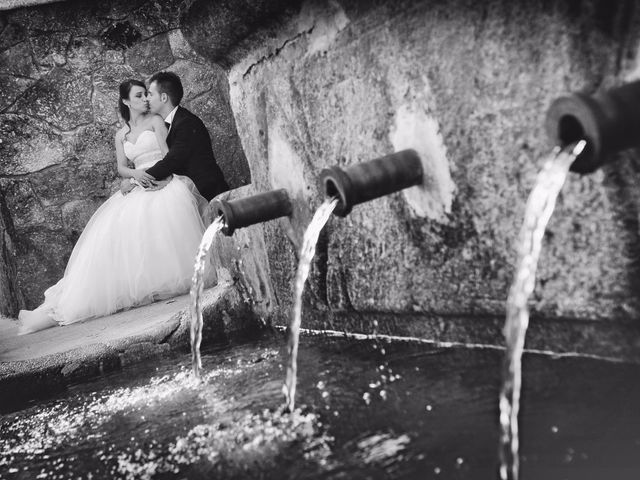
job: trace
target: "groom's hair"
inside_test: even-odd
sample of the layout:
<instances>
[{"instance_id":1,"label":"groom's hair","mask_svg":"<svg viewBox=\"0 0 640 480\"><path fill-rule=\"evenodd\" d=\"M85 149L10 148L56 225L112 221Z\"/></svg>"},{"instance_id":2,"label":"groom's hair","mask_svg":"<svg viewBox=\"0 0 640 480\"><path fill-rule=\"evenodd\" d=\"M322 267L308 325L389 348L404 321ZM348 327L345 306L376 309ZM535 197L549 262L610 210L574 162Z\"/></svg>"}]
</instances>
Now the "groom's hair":
<instances>
[{"instance_id":1,"label":"groom's hair","mask_svg":"<svg viewBox=\"0 0 640 480\"><path fill-rule=\"evenodd\" d=\"M166 93L170 99L172 104L175 106L179 105L183 97L183 89L181 81L178 75L172 72L167 71L163 71L153 74L149 80L149 83L156 82L158 91L160 93Z\"/></svg>"}]
</instances>

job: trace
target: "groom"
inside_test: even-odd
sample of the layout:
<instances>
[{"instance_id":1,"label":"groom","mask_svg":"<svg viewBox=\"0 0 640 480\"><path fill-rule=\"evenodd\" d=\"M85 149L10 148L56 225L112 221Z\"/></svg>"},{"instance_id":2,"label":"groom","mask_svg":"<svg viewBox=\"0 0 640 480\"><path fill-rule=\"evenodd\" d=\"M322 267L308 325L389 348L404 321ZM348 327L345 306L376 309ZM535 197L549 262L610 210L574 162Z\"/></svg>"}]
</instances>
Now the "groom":
<instances>
[{"instance_id":1,"label":"groom","mask_svg":"<svg viewBox=\"0 0 640 480\"><path fill-rule=\"evenodd\" d=\"M153 75L149 81L148 96L149 108L151 112L162 116L169 131L167 139L169 150L164 158L145 171L157 180L161 180L172 174L185 175L191 179L202 196L208 201L220 193L228 191L229 187L214 157L209 133L201 119L180 105L183 95L183 88L179 76L172 72L160 72Z\"/></svg>"}]
</instances>

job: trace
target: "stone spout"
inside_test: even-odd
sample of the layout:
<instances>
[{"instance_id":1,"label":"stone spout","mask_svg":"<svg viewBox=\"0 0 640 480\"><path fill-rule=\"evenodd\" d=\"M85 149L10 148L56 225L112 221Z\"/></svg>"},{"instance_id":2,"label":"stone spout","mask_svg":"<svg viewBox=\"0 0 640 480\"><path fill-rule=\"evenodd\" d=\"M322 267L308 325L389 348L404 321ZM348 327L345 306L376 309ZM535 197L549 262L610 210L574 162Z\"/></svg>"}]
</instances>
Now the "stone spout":
<instances>
[{"instance_id":1,"label":"stone spout","mask_svg":"<svg viewBox=\"0 0 640 480\"><path fill-rule=\"evenodd\" d=\"M355 205L423 183L423 171L421 159L413 149L401 151L376 159L351 166L345 169L335 166L322 170L320 174L320 180L327 198L338 197L338 203L334 211L336 215L343 217L349 213Z\"/></svg>"},{"instance_id":2,"label":"stone spout","mask_svg":"<svg viewBox=\"0 0 640 480\"><path fill-rule=\"evenodd\" d=\"M221 232L230 237L236 229L271 220L284 216L289 216L292 212L292 205L286 190L282 189L278 189L247 197L230 201L220 200L214 200L211 206L215 216L222 216L225 224Z\"/></svg>"},{"instance_id":3,"label":"stone spout","mask_svg":"<svg viewBox=\"0 0 640 480\"><path fill-rule=\"evenodd\" d=\"M640 80L613 89L590 96L578 93L556 99L549 108L546 119L546 129L549 136L562 148L581 139L587 140L587 145L583 153L579 155L569 170L583 174L590 173L614 159L614 154L625 149L640 146Z\"/></svg>"}]
</instances>

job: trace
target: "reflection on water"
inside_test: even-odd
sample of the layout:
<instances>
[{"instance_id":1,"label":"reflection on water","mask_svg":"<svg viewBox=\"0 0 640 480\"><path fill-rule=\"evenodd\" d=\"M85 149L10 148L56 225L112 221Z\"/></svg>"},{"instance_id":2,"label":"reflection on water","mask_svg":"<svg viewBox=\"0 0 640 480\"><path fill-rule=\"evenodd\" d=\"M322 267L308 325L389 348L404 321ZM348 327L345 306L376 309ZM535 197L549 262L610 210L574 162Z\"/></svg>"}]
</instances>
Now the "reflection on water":
<instances>
[{"instance_id":1,"label":"reflection on water","mask_svg":"<svg viewBox=\"0 0 640 480\"><path fill-rule=\"evenodd\" d=\"M65 394L0 418L0 478L154 478L197 479L220 478L328 478L335 479L394 478L477 479L498 477L496 416L502 352L492 349L442 348L423 344L302 337L299 359L298 408L291 415L282 411L280 391L286 360L286 345L283 335L275 338L203 354L203 376L199 383L191 374L191 360L188 355L130 368L69 389ZM636 479L640 466L640 388L637 381L640 366L573 358L552 359L548 356L525 354L523 394L528 398L521 411L521 475L528 479ZM379 396L380 364L394 370L395 381L385 383L385 397Z\"/></svg>"}]
</instances>

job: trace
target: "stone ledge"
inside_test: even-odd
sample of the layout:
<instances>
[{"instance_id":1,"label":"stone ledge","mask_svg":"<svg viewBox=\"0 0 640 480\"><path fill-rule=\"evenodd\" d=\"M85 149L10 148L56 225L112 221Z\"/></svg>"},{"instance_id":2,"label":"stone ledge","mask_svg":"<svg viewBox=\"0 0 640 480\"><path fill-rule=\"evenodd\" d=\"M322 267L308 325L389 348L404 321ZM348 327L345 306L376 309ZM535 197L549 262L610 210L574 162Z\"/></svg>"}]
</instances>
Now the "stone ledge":
<instances>
[{"instance_id":1,"label":"stone ledge","mask_svg":"<svg viewBox=\"0 0 640 480\"><path fill-rule=\"evenodd\" d=\"M15 336L17 330L16 321L4 320L0 326L0 391L7 392L0 397L0 411L9 410L25 404L30 399L64 390L67 384L91 378L133 363L169 355L175 352L189 350L190 296L183 296L118 313L110 316L46 330L19 337ZM263 324L252 314L250 306L244 303L231 280L227 280L204 292L203 303L204 328L202 345L226 342L261 332Z\"/></svg>"}]
</instances>

